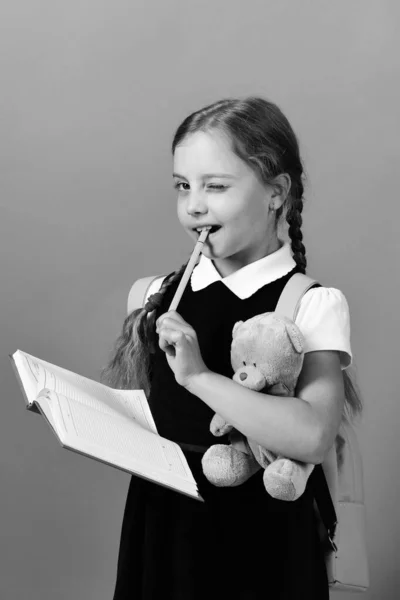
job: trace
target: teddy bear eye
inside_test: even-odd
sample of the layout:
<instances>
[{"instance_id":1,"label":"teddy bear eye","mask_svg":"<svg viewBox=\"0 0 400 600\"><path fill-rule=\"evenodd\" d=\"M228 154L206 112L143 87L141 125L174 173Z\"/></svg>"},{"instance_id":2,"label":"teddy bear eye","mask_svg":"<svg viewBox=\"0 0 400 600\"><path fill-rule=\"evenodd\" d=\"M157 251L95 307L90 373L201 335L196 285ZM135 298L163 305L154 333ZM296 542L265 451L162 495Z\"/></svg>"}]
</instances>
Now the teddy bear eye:
<instances>
[{"instance_id":1,"label":"teddy bear eye","mask_svg":"<svg viewBox=\"0 0 400 600\"><path fill-rule=\"evenodd\" d=\"M256 363L254 361L253 365L256 367Z\"/></svg>"},{"instance_id":2,"label":"teddy bear eye","mask_svg":"<svg viewBox=\"0 0 400 600\"><path fill-rule=\"evenodd\" d=\"M246 361L243 361L243 365L246 366Z\"/></svg>"}]
</instances>

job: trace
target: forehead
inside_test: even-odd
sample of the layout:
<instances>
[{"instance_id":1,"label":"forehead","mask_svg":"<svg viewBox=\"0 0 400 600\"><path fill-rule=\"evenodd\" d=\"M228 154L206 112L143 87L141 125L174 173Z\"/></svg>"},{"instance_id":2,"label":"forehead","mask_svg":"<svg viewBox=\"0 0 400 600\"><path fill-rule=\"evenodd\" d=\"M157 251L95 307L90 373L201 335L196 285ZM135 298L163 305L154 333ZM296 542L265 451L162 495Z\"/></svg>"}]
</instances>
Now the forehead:
<instances>
[{"instance_id":1,"label":"forehead","mask_svg":"<svg viewBox=\"0 0 400 600\"><path fill-rule=\"evenodd\" d=\"M176 148L173 159L173 170L178 173L184 176L189 177L211 172L228 173L239 175L246 173L248 169L247 165L232 151L230 140L224 135L216 131L210 132L204 132L200 131L188 135L183 140Z\"/></svg>"}]
</instances>

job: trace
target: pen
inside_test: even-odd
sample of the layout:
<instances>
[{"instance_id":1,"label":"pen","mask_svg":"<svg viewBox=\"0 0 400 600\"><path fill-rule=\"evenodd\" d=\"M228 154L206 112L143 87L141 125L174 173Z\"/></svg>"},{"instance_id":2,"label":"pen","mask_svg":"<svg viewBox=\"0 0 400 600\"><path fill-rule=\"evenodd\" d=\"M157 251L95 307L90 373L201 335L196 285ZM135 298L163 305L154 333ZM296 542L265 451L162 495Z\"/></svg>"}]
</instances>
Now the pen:
<instances>
[{"instance_id":1,"label":"pen","mask_svg":"<svg viewBox=\"0 0 400 600\"><path fill-rule=\"evenodd\" d=\"M211 227L205 227L202 231L192 253L181 280L170 305L168 311L176 310L190 277L195 265L198 258L203 249L203 245L207 237Z\"/></svg>"}]
</instances>

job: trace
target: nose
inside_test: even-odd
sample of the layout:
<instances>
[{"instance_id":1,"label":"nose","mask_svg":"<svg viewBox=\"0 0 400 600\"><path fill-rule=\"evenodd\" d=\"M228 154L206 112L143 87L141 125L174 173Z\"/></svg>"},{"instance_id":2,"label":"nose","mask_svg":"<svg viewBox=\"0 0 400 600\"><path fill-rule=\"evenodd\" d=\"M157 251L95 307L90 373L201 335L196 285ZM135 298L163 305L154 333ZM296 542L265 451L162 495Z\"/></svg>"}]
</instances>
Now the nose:
<instances>
[{"instance_id":1,"label":"nose","mask_svg":"<svg viewBox=\"0 0 400 600\"><path fill-rule=\"evenodd\" d=\"M242 372L241 374L240 372L240 380L243 381L247 379L247 374Z\"/></svg>"},{"instance_id":2,"label":"nose","mask_svg":"<svg viewBox=\"0 0 400 600\"><path fill-rule=\"evenodd\" d=\"M204 194L200 191L193 191L187 195L187 201L186 210L189 215L204 214L208 211L206 198Z\"/></svg>"}]
</instances>

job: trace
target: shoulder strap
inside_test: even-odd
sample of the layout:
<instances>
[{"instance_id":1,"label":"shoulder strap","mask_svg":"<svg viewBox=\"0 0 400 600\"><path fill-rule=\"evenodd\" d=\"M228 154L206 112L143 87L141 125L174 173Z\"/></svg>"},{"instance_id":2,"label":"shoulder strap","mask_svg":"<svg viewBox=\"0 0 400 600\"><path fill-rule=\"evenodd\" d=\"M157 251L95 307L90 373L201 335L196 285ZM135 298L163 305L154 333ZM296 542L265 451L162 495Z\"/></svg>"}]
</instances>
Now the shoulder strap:
<instances>
[{"instance_id":1,"label":"shoulder strap","mask_svg":"<svg viewBox=\"0 0 400 600\"><path fill-rule=\"evenodd\" d=\"M275 310L277 314L291 318L294 322L299 309L301 299L306 292L314 285L318 283L317 281L301 273L295 273L289 280L281 294Z\"/></svg>"},{"instance_id":2,"label":"shoulder strap","mask_svg":"<svg viewBox=\"0 0 400 600\"><path fill-rule=\"evenodd\" d=\"M320 517L328 535L328 539L335 553L337 549L334 540L337 522L337 516L333 502L331 492L328 485L322 464L316 464L310 476L311 484L315 501L317 505Z\"/></svg>"},{"instance_id":3,"label":"shoulder strap","mask_svg":"<svg viewBox=\"0 0 400 600\"><path fill-rule=\"evenodd\" d=\"M138 308L143 307L144 301L146 297L147 292L150 286L156 279L164 277L163 275L159 275L155 276L149 276L136 280L132 286L129 293L127 305L127 309L128 315L134 310Z\"/></svg>"}]
</instances>

